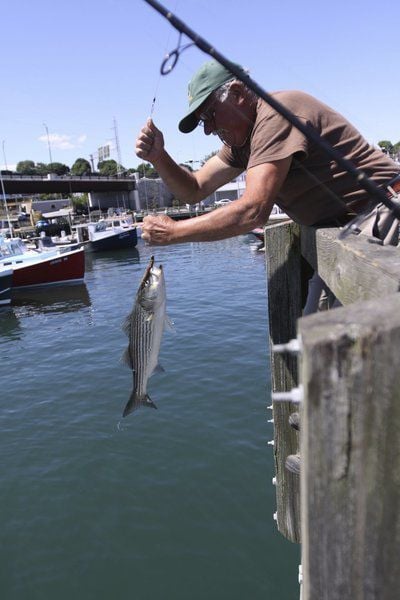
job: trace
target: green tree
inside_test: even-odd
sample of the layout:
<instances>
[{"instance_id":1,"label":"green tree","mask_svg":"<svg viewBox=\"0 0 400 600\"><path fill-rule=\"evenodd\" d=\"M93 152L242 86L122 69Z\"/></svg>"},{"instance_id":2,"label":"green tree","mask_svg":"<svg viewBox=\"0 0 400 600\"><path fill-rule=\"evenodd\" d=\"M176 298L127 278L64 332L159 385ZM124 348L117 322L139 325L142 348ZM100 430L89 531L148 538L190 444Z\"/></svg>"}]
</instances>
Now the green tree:
<instances>
[{"instance_id":1,"label":"green tree","mask_svg":"<svg viewBox=\"0 0 400 600\"><path fill-rule=\"evenodd\" d=\"M48 169L48 173L52 173L56 174L60 176L64 175L70 172L70 168L66 165L58 162L54 162L47 165Z\"/></svg>"},{"instance_id":2,"label":"green tree","mask_svg":"<svg viewBox=\"0 0 400 600\"><path fill-rule=\"evenodd\" d=\"M90 175L92 171L91 166L89 161L83 158L78 158L74 163L71 168L71 174L77 176L79 176Z\"/></svg>"},{"instance_id":3,"label":"green tree","mask_svg":"<svg viewBox=\"0 0 400 600\"><path fill-rule=\"evenodd\" d=\"M35 175L36 173L36 169L34 161L29 160L25 160L17 163L16 170L16 172L22 175Z\"/></svg>"},{"instance_id":4,"label":"green tree","mask_svg":"<svg viewBox=\"0 0 400 600\"><path fill-rule=\"evenodd\" d=\"M400 155L400 141L393 145L393 149L392 151L395 158L399 159Z\"/></svg>"},{"instance_id":5,"label":"green tree","mask_svg":"<svg viewBox=\"0 0 400 600\"><path fill-rule=\"evenodd\" d=\"M77 194L72 196L71 200L74 210L75 214L87 214L88 212L88 195L89 194L85 193L84 194L78 195Z\"/></svg>"},{"instance_id":6,"label":"green tree","mask_svg":"<svg viewBox=\"0 0 400 600\"><path fill-rule=\"evenodd\" d=\"M49 173L49 169L47 164L43 163L37 163L35 167L36 171L36 174L43 176L47 175Z\"/></svg>"},{"instance_id":7,"label":"green tree","mask_svg":"<svg viewBox=\"0 0 400 600\"><path fill-rule=\"evenodd\" d=\"M387 140L383 140L378 142L378 145L386 154L391 155L391 154L393 150L393 143Z\"/></svg>"},{"instance_id":8,"label":"green tree","mask_svg":"<svg viewBox=\"0 0 400 600\"><path fill-rule=\"evenodd\" d=\"M123 172L126 170L114 160L110 159L111 160L102 161L98 163L98 168L100 175L114 176L118 174L118 172Z\"/></svg>"},{"instance_id":9,"label":"green tree","mask_svg":"<svg viewBox=\"0 0 400 600\"><path fill-rule=\"evenodd\" d=\"M136 172L138 172L140 178L144 177L148 178L152 178L155 179L159 177L158 173L150 163L147 163L143 162L138 165L136 169Z\"/></svg>"}]
</instances>

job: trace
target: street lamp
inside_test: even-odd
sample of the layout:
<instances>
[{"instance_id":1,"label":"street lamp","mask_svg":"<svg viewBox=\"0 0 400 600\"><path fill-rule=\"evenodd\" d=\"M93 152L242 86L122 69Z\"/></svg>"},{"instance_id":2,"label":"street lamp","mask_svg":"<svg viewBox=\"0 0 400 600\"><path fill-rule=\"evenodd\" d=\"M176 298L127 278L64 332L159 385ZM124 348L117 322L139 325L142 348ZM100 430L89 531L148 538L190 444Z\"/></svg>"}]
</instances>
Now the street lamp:
<instances>
[{"instance_id":1,"label":"street lamp","mask_svg":"<svg viewBox=\"0 0 400 600\"><path fill-rule=\"evenodd\" d=\"M47 135L48 147L49 153L50 163L51 165L53 161L52 159L51 148L49 134L48 128L46 123L43 123L44 128L45 127Z\"/></svg>"}]
</instances>

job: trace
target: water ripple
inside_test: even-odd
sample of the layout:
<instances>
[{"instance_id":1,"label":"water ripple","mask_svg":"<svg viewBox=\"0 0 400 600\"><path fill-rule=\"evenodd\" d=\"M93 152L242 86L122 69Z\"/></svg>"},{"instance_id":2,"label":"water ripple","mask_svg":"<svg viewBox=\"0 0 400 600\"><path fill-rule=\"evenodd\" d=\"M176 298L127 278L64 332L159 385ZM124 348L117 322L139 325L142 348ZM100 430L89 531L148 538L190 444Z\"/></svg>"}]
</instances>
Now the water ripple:
<instances>
[{"instance_id":1,"label":"water ripple","mask_svg":"<svg viewBox=\"0 0 400 600\"><path fill-rule=\"evenodd\" d=\"M270 433L266 418L268 367L264 256L253 252L244 238L209 244L186 244L156 250L156 262L164 264L167 286L169 315L175 323L175 333L165 332L160 357L166 372L150 378L149 391L159 410L142 409L122 420L121 413L131 390L132 376L119 360L127 341L120 326L131 307L145 265L155 249L140 242L136 251L89 257L84 285L73 288L22 295L11 308L0 312L0 336L2 493L0 503L3 527L0 553L2 597L8 600L83 600L133 597L138 600L232 600L297 597L297 551L277 534L272 518L275 507L274 489L269 483L273 474L273 456L264 444Z\"/></svg>"}]
</instances>

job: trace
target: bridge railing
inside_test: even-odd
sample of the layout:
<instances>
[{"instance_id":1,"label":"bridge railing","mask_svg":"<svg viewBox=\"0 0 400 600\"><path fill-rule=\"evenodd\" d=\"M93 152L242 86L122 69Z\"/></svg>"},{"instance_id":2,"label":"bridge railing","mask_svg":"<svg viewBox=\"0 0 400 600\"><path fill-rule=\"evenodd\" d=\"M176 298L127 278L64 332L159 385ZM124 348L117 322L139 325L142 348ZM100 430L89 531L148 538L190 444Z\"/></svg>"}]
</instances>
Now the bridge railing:
<instances>
[{"instance_id":1,"label":"bridge railing","mask_svg":"<svg viewBox=\"0 0 400 600\"><path fill-rule=\"evenodd\" d=\"M2 178L5 183L8 180L31 180L36 181L59 180L68 179L85 180L89 181L94 180L108 180L112 181L117 179L118 180L130 180L135 179L131 176L121 175L112 175L114 176L100 174L76 175L70 174L70 173L62 175L53 174L41 175L24 175L16 173L11 173L6 175L2 175Z\"/></svg>"}]
</instances>

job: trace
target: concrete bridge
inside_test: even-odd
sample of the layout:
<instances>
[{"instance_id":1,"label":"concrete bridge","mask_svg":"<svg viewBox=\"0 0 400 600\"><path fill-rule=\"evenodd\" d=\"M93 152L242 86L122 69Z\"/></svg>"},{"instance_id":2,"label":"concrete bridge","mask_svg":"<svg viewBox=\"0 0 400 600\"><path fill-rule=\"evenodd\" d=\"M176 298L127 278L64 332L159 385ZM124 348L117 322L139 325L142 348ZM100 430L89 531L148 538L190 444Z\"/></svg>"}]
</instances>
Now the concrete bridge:
<instances>
[{"instance_id":1,"label":"concrete bridge","mask_svg":"<svg viewBox=\"0 0 400 600\"><path fill-rule=\"evenodd\" d=\"M69 175L59 176L52 174L45 176L35 176L13 174L11 175L2 175L6 195L17 194L44 194L59 193L63 194L78 193L115 192L130 192L136 190L136 182L133 177L115 176L114 177L94 175L84 176L73 176Z\"/></svg>"},{"instance_id":2,"label":"concrete bridge","mask_svg":"<svg viewBox=\"0 0 400 600\"><path fill-rule=\"evenodd\" d=\"M16 195L57 194L89 193L89 204L92 209L100 207L103 209L114 206L121 206L135 210L140 210L140 202L135 178L122 176L103 176L99 175L77 176L68 175L60 176L53 174L45 176L35 176L13 174L11 175L2 175L5 195Z\"/></svg>"}]
</instances>

